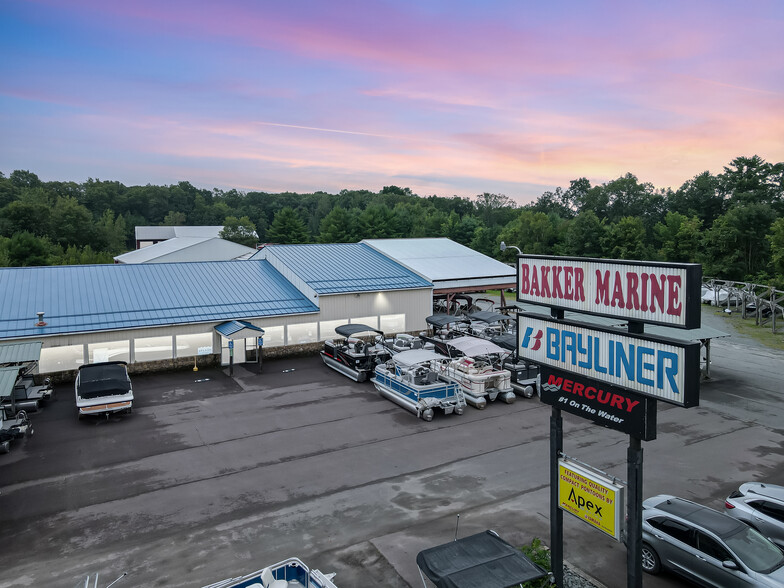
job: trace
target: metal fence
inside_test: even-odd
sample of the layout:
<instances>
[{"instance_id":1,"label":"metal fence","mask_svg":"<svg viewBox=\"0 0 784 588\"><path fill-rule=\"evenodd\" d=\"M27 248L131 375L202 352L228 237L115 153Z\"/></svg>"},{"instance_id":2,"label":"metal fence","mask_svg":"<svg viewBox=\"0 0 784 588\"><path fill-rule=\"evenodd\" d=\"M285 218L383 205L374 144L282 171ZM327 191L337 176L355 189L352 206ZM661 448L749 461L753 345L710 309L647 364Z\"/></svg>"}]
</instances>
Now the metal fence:
<instances>
[{"instance_id":1,"label":"metal fence","mask_svg":"<svg viewBox=\"0 0 784 588\"><path fill-rule=\"evenodd\" d=\"M754 317L756 326L769 326L774 334L784 319L784 291L776 290L772 286L705 277L702 286L702 302L725 308L728 312L739 311L744 319Z\"/></svg>"}]
</instances>

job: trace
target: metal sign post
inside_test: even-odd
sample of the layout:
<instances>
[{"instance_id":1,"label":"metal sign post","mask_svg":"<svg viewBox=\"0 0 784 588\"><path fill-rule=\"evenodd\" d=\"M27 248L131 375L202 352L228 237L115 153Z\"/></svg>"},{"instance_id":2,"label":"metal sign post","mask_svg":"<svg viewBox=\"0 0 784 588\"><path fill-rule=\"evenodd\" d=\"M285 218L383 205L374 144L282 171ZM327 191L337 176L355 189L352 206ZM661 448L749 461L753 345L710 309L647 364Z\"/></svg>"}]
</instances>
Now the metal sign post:
<instances>
[{"instance_id":1,"label":"metal sign post","mask_svg":"<svg viewBox=\"0 0 784 588\"><path fill-rule=\"evenodd\" d=\"M564 578L563 559L563 512L559 507L559 459L563 450L563 421L560 409L553 405L550 420L550 511L551 533L551 569L554 575L556 586L562 587Z\"/></svg>"},{"instance_id":2,"label":"metal sign post","mask_svg":"<svg viewBox=\"0 0 784 588\"><path fill-rule=\"evenodd\" d=\"M627 549L627 588L642 588L642 507L643 467L643 452L640 439L630 435L630 441L627 453L627 481L628 487L627 516L628 516L626 545Z\"/></svg>"}]
</instances>

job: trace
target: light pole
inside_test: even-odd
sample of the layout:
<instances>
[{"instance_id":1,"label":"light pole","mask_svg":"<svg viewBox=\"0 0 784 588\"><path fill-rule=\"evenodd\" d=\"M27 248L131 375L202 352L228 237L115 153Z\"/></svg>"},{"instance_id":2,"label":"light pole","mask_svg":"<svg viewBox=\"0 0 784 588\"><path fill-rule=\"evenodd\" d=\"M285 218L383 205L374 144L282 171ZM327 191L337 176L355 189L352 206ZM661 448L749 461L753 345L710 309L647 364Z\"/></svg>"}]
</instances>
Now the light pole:
<instances>
[{"instance_id":1,"label":"light pole","mask_svg":"<svg viewBox=\"0 0 784 588\"><path fill-rule=\"evenodd\" d=\"M507 245L502 241L500 244L500 249L502 252L510 248L516 249L519 255L522 255L522 252L519 247L512 245Z\"/></svg>"}]
</instances>

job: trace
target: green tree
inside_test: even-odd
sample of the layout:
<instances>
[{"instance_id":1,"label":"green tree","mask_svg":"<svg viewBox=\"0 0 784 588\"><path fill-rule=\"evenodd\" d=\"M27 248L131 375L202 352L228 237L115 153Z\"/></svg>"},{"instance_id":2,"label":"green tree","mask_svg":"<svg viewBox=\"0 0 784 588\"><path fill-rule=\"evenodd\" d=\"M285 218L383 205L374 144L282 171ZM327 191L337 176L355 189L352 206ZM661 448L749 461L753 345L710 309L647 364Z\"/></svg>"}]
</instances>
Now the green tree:
<instances>
[{"instance_id":1,"label":"green tree","mask_svg":"<svg viewBox=\"0 0 784 588\"><path fill-rule=\"evenodd\" d=\"M703 235L701 231L702 221L695 216L690 217L674 212L667 212L664 223L657 223L654 230L660 243L659 253L661 258L669 262L696 262L701 248Z\"/></svg>"},{"instance_id":2,"label":"green tree","mask_svg":"<svg viewBox=\"0 0 784 588\"><path fill-rule=\"evenodd\" d=\"M641 219L637 217L623 217L617 222L608 225L602 244L603 249L608 258L627 260L644 260L650 258L649 249L646 245L645 236L645 228Z\"/></svg>"},{"instance_id":3,"label":"green tree","mask_svg":"<svg viewBox=\"0 0 784 588\"><path fill-rule=\"evenodd\" d=\"M375 204L371 204L359 216L357 223L357 231L358 235L361 239L382 238L390 238L398 236L397 227L397 219L394 211L385 205Z\"/></svg>"},{"instance_id":4,"label":"green tree","mask_svg":"<svg viewBox=\"0 0 784 588\"><path fill-rule=\"evenodd\" d=\"M239 218L232 216L228 216L224 221L224 227L219 234L220 238L250 247L255 247L258 241L255 224L246 216Z\"/></svg>"},{"instance_id":5,"label":"green tree","mask_svg":"<svg viewBox=\"0 0 784 588\"><path fill-rule=\"evenodd\" d=\"M719 189L719 179L706 171L684 183L678 190L669 196L666 206L669 211L691 217L695 216L699 218L705 228L709 228L717 217L725 212L725 200Z\"/></svg>"},{"instance_id":6,"label":"green tree","mask_svg":"<svg viewBox=\"0 0 784 588\"><path fill-rule=\"evenodd\" d=\"M308 243L310 238L305 224L299 215L290 207L284 207L278 211L275 215L271 225L267 232L267 238L270 242L282 244Z\"/></svg>"},{"instance_id":7,"label":"green tree","mask_svg":"<svg viewBox=\"0 0 784 588\"><path fill-rule=\"evenodd\" d=\"M106 210L96 224L95 235L92 246L99 251L105 251L111 255L119 254L128 250L128 245L129 237L127 225L122 215L115 218L113 210Z\"/></svg>"},{"instance_id":8,"label":"green tree","mask_svg":"<svg viewBox=\"0 0 784 588\"><path fill-rule=\"evenodd\" d=\"M47 238L38 237L28 232L22 232L12 236L7 246L7 253L9 265L14 267L31 266L40 266L49 265L48 257L51 246Z\"/></svg>"},{"instance_id":9,"label":"green tree","mask_svg":"<svg viewBox=\"0 0 784 588\"><path fill-rule=\"evenodd\" d=\"M475 232L481 225L481 221L471 216L465 216L461 217L455 212L451 212L447 220L442 226L441 231L444 236L460 244L467 245L473 240Z\"/></svg>"},{"instance_id":10,"label":"green tree","mask_svg":"<svg viewBox=\"0 0 784 588\"><path fill-rule=\"evenodd\" d=\"M741 280L752 276L765 269L768 263L770 241L766 238L774 218L771 206L764 204L751 204L744 206L734 206L716 220L711 228L704 233L704 274L728 279Z\"/></svg>"},{"instance_id":11,"label":"green tree","mask_svg":"<svg viewBox=\"0 0 784 588\"><path fill-rule=\"evenodd\" d=\"M26 199L13 201L0 211L0 234L10 237L21 232L27 232L39 236L45 236L50 231L50 210L47 204Z\"/></svg>"},{"instance_id":12,"label":"green tree","mask_svg":"<svg viewBox=\"0 0 784 588\"><path fill-rule=\"evenodd\" d=\"M319 228L319 236L318 241L321 243L348 243L357 241L355 230L355 221L354 216L345 209L339 206L334 208L321 220Z\"/></svg>"},{"instance_id":13,"label":"green tree","mask_svg":"<svg viewBox=\"0 0 784 588\"><path fill-rule=\"evenodd\" d=\"M525 254L552 254L557 240L558 234L552 218L544 213L524 209L518 213L516 218L504 227L499 236L499 241L503 241L508 245L518 246ZM500 258L509 261L514 260L516 254L514 250L507 250Z\"/></svg>"},{"instance_id":14,"label":"green tree","mask_svg":"<svg viewBox=\"0 0 784 588\"><path fill-rule=\"evenodd\" d=\"M779 218L771 225L769 234L767 236L770 245L771 257L771 263L775 272L780 278L784 276L784 218Z\"/></svg>"},{"instance_id":15,"label":"green tree","mask_svg":"<svg viewBox=\"0 0 784 588\"><path fill-rule=\"evenodd\" d=\"M584 210L567 224L563 250L565 255L599 258L603 257L603 243L605 232L605 223L591 210Z\"/></svg>"},{"instance_id":16,"label":"green tree","mask_svg":"<svg viewBox=\"0 0 784 588\"><path fill-rule=\"evenodd\" d=\"M53 241L66 247L72 244L82 247L90 243L95 235L95 227L92 214L87 208L79 204L75 198L71 197L57 198L52 211L52 225L49 233Z\"/></svg>"},{"instance_id":17,"label":"green tree","mask_svg":"<svg viewBox=\"0 0 784 588\"><path fill-rule=\"evenodd\" d=\"M163 220L163 226L183 226L187 224L187 215L183 212L170 210L166 215Z\"/></svg>"},{"instance_id":18,"label":"green tree","mask_svg":"<svg viewBox=\"0 0 784 588\"><path fill-rule=\"evenodd\" d=\"M476 230L473 238L469 246L472 249L490 257L498 258L501 256L500 247L500 240L499 236L501 231L501 227L491 227L479 226Z\"/></svg>"}]
</instances>

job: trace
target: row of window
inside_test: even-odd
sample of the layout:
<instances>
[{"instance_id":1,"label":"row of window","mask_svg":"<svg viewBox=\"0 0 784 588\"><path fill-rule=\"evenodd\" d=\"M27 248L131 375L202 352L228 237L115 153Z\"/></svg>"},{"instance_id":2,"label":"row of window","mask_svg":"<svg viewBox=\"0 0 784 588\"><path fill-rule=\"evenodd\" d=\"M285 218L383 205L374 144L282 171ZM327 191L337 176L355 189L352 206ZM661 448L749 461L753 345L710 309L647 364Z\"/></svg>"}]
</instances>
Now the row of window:
<instances>
[{"instance_id":1,"label":"row of window","mask_svg":"<svg viewBox=\"0 0 784 588\"><path fill-rule=\"evenodd\" d=\"M45 373L73 370L86 363L94 363L108 361L125 361L130 363L155 361L217 353L218 349L213 350L213 331L205 333L138 338L127 340L54 347L44 347L41 352L39 371ZM335 328L348 322L364 324L387 333L405 332L405 313L392 315L370 316L347 319L304 323L281 326L264 327L264 347L274 347L319 342L336 336Z\"/></svg>"}]
</instances>

